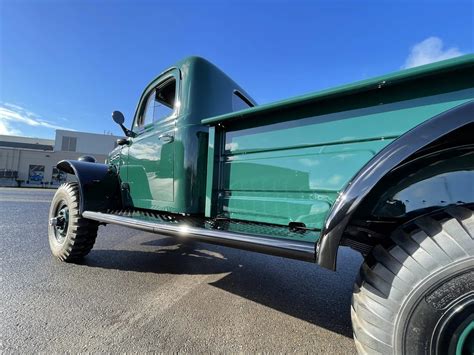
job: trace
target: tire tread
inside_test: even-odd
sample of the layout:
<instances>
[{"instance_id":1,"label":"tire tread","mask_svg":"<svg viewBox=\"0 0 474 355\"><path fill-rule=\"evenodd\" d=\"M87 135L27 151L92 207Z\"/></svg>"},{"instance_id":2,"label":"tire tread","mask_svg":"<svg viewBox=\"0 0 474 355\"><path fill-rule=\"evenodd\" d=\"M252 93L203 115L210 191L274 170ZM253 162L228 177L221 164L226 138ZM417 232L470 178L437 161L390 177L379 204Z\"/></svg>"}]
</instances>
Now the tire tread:
<instances>
[{"instance_id":1,"label":"tire tread","mask_svg":"<svg viewBox=\"0 0 474 355\"><path fill-rule=\"evenodd\" d=\"M94 245L98 230L98 223L96 222L82 217L79 211L80 195L79 187L77 182L70 182L60 185L53 200L52 204L54 204L56 197L63 192L69 196L69 206L70 215L69 228L64 246L58 250L53 250L53 253L59 260L67 262L73 262L81 259L90 252ZM55 237L50 235L50 239Z\"/></svg>"},{"instance_id":2,"label":"tire tread","mask_svg":"<svg viewBox=\"0 0 474 355\"><path fill-rule=\"evenodd\" d=\"M395 354L394 329L396 320L402 304L412 290L428 276L450 264L454 260L469 258L474 256L474 215L471 209L459 206L454 206L446 209L444 214L421 217L408 224L400 226L391 236L392 244L389 248L378 245L373 248L370 258L363 263L355 285L352 299L351 314L353 325L354 339L358 353L363 354Z\"/></svg>"}]
</instances>

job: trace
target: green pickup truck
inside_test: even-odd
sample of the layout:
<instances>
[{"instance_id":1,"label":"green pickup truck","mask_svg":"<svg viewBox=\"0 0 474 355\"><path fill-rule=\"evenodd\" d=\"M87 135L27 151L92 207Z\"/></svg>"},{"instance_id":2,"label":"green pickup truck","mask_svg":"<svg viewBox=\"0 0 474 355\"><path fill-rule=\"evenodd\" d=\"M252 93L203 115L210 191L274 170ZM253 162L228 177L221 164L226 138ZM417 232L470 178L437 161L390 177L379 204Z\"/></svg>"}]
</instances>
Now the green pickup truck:
<instances>
[{"instance_id":1,"label":"green pickup truck","mask_svg":"<svg viewBox=\"0 0 474 355\"><path fill-rule=\"evenodd\" d=\"M49 242L53 254L62 261L73 262L85 256L93 247L100 224L115 224L187 240L195 240L306 261L334 271L339 247L346 246L360 252L365 259L354 287L351 311L355 343L359 353L404 354L473 354L474 348L474 54L460 57L269 104L257 105L247 92L214 65L202 58L191 56L163 72L146 87L139 101L130 129L125 127L123 114L115 110L112 116L127 138L119 139L106 164L99 164L91 157L60 161L57 169L76 176L78 182L62 184L51 203L49 219Z\"/></svg>"}]
</instances>

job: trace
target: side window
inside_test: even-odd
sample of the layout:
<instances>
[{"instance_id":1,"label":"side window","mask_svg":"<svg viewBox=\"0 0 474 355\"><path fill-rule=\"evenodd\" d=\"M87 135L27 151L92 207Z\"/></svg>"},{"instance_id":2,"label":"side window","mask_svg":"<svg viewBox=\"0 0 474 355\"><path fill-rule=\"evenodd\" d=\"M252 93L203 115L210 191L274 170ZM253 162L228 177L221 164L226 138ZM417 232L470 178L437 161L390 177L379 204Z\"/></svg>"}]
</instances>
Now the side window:
<instances>
[{"instance_id":1,"label":"side window","mask_svg":"<svg viewBox=\"0 0 474 355\"><path fill-rule=\"evenodd\" d=\"M233 111L237 111L252 107L254 106L248 99L239 92L235 90L232 96L232 107Z\"/></svg>"},{"instance_id":2,"label":"side window","mask_svg":"<svg viewBox=\"0 0 474 355\"><path fill-rule=\"evenodd\" d=\"M156 93L154 111L153 118L154 116L154 121L158 121L164 118L169 117L173 113L175 105L176 87L176 83L175 78L171 78L157 88Z\"/></svg>"},{"instance_id":3,"label":"side window","mask_svg":"<svg viewBox=\"0 0 474 355\"><path fill-rule=\"evenodd\" d=\"M145 108L140 119L137 123L139 127L143 127L149 124L153 123L153 114L156 90L153 90L149 95L148 99L147 100Z\"/></svg>"},{"instance_id":4,"label":"side window","mask_svg":"<svg viewBox=\"0 0 474 355\"><path fill-rule=\"evenodd\" d=\"M172 115L175 108L176 86L176 81L174 77L168 79L159 85L152 91L150 93L148 97L144 108L140 116L135 125L135 127L142 128L150 124L166 118Z\"/></svg>"}]
</instances>

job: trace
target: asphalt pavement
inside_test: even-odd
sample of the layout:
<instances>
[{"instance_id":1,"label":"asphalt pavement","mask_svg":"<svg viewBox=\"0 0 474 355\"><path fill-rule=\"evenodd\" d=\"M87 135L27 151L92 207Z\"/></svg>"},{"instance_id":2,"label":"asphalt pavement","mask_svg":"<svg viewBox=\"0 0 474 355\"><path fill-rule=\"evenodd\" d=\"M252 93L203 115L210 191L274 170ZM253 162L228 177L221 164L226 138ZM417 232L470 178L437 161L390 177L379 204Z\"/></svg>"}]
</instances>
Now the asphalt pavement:
<instances>
[{"instance_id":1,"label":"asphalt pavement","mask_svg":"<svg viewBox=\"0 0 474 355\"><path fill-rule=\"evenodd\" d=\"M213 352L289 352L339 354L354 353L350 316L350 300L354 280L362 260L359 254L345 248L340 251L337 272L331 272L309 263L200 243L179 244L175 239L115 226L100 227L97 241L93 250L80 264L69 264L58 261L50 254L47 236L48 209L54 190L0 188L0 353L63 352Z\"/></svg>"}]
</instances>

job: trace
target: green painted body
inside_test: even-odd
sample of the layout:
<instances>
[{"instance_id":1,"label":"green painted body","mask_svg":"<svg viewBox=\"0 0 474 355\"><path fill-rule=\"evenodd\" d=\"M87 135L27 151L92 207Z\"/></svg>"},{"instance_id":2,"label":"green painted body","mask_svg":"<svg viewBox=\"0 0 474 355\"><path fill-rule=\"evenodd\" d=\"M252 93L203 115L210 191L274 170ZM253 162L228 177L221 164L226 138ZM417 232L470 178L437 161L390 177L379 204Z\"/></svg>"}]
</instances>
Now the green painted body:
<instances>
[{"instance_id":1,"label":"green painted body","mask_svg":"<svg viewBox=\"0 0 474 355\"><path fill-rule=\"evenodd\" d=\"M204 213L208 139L208 126L200 123L203 118L225 113L232 111L232 91L237 90L248 97L246 92L215 66L200 57L189 57L162 73L146 87L138 103L132 125L137 121L149 94L158 84L171 76L175 77L177 84L175 109L173 115L150 125L139 131L132 127L137 136L129 139L128 145L118 147L110 154L109 163L118 167L122 184L127 183L130 191L125 191L129 205L138 208L199 215ZM162 133L173 136L173 141L167 143L160 140Z\"/></svg>"},{"instance_id":2,"label":"green painted body","mask_svg":"<svg viewBox=\"0 0 474 355\"><path fill-rule=\"evenodd\" d=\"M283 225L298 221L310 228L321 229L331 207L341 191L351 179L372 157L398 137L430 118L473 99L474 55L396 73L346 86L233 113L232 96L235 89L252 101L245 92L223 73L207 61L193 56L162 74L149 85L140 99L134 121L138 118L148 93L167 76L174 75L178 83L177 100L178 104L173 115L144 129L128 146L116 148L108 162L118 167L122 183L128 183L129 204L139 208L213 217L220 216L236 219ZM165 144L157 137L162 134L171 134L175 139ZM318 233L307 234L304 240L315 242L318 238Z\"/></svg>"}]
</instances>

